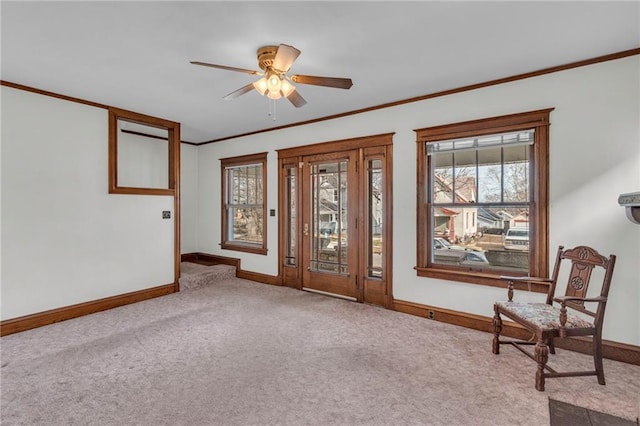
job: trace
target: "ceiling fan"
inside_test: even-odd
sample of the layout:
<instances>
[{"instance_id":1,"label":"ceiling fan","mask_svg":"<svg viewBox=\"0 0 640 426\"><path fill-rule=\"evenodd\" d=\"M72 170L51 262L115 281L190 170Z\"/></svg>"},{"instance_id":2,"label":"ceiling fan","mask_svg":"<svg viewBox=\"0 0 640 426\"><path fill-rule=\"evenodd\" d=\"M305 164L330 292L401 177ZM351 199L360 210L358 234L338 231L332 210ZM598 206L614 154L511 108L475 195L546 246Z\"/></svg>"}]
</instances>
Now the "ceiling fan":
<instances>
[{"instance_id":1,"label":"ceiling fan","mask_svg":"<svg viewBox=\"0 0 640 426\"><path fill-rule=\"evenodd\" d=\"M262 71L258 71L195 61L191 61L192 64L262 76L259 80L248 84L237 90L226 95L223 99L228 100L234 99L254 89L262 95L275 100L285 96L296 108L302 107L307 102L296 90L291 82L344 89L349 89L353 84L351 78L323 77L297 74L289 77L287 73L299 55L301 51L292 46L281 44L277 46L263 46L257 50L258 65Z\"/></svg>"}]
</instances>

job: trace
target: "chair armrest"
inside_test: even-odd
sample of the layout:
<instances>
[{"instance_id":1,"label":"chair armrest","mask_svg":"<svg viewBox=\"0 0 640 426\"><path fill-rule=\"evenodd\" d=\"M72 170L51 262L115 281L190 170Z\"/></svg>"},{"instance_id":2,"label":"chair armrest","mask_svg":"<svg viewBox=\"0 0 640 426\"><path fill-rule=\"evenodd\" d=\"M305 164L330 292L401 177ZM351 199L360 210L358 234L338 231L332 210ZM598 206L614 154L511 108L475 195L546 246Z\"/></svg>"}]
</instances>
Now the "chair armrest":
<instances>
[{"instance_id":1,"label":"chair armrest","mask_svg":"<svg viewBox=\"0 0 640 426\"><path fill-rule=\"evenodd\" d=\"M593 302L604 302L608 299L606 297L600 296L592 298L584 298L572 296L562 296L558 297L554 297L553 301L561 303L560 318L560 325L559 334L561 338L566 338L566 328L565 328L567 320L567 302L570 301Z\"/></svg>"},{"instance_id":2,"label":"chair armrest","mask_svg":"<svg viewBox=\"0 0 640 426\"><path fill-rule=\"evenodd\" d=\"M607 301L607 298L605 297L600 296L591 298L584 298L572 296L559 296L561 297L557 297L553 298L554 301L563 304L567 302L565 301L572 301L593 302L600 302Z\"/></svg>"},{"instance_id":3,"label":"chair armrest","mask_svg":"<svg viewBox=\"0 0 640 426\"><path fill-rule=\"evenodd\" d=\"M548 278L535 277L527 276L499 276L500 281L501 280L508 281L521 282L525 282L544 283L542 284L550 283L553 281L552 280Z\"/></svg>"}]
</instances>

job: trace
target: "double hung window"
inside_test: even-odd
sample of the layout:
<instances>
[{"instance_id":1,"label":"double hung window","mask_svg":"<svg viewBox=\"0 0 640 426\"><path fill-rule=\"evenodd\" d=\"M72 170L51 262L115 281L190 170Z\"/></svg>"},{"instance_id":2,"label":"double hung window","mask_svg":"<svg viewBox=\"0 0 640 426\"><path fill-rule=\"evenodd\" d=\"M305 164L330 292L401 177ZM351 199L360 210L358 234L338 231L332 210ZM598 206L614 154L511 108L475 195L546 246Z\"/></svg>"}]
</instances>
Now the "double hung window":
<instances>
[{"instance_id":1,"label":"double hung window","mask_svg":"<svg viewBox=\"0 0 640 426\"><path fill-rule=\"evenodd\" d=\"M266 161L267 153L246 156L221 159L223 204L222 219L222 248L261 254L266 254Z\"/></svg>"},{"instance_id":2,"label":"double hung window","mask_svg":"<svg viewBox=\"0 0 640 426\"><path fill-rule=\"evenodd\" d=\"M418 156L418 249L417 270L419 275L489 285L500 285L496 277L503 274L547 276L547 211L548 127L550 110L544 110L417 130Z\"/></svg>"}]
</instances>

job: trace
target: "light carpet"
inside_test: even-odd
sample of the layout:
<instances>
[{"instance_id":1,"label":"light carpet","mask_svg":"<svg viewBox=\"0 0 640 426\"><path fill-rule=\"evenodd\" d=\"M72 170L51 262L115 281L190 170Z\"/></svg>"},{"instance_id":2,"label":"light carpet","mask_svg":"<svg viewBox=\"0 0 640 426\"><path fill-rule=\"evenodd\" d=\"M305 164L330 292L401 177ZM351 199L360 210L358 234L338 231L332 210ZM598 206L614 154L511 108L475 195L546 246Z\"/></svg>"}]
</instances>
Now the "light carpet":
<instances>
[{"instance_id":1,"label":"light carpet","mask_svg":"<svg viewBox=\"0 0 640 426\"><path fill-rule=\"evenodd\" d=\"M501 356L491 354L492 335L363 304L234 278L217 283L1 338L1 420L3 425L549 425L548 398L635 420L640 389L640 367L605 359L606 386L598 385L594 376L548 380L546 393L534 390L535 364L514 348L503 347ZM559 369L576 360L578 368L589 368L592 358L560 349L551 359Z\"/></svg>"},{"instance_id":2,"label":"light carpet","mask_svg":"<svg viewBox=\"0 0 640 426\"><path fill-rule=\"evenodd\" d=\"M211 265L204 265L191 262L182 262L180 268L179 286L181 291L212 284L215 282L235 277L236 273L236 268L233 266L221 264Z\"/></svg>"}]
</instances>

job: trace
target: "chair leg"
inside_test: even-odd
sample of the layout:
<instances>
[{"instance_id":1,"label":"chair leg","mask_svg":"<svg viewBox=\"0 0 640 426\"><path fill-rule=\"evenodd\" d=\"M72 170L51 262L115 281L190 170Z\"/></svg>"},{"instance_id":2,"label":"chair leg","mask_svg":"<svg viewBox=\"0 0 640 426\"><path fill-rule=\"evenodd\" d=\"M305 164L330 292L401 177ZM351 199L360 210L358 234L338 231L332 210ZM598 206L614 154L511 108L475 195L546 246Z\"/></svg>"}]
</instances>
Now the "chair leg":
<instances>
[{"instance_id":1,"label":"chair leg","mask_svg":"<svg viewBox=\"0 0 640 426\"><path fill-rule=\"evenodd\" d=\"M538 391L544 391L545 387L545 382L544 369L546 364L548 360L548 356L549 350L547 344L543 338L539 337L535 347L534 355L537 366L535 386Z\"/></svg>"},{"instance_id":2,"label":"chair leg","mask_svg":"<svg viewBox=\"0 0 640 426\"><path fill-rule=\"evenodd\" d=\"M593 335L593 344L594 362L595 368L597 375L598 383L601 385L605 385L605 382L603 365L602 346L600 334Z\"/></svg>"},{"instance_id":3,"label":"chair leg","mask_svg":"<svg viewBox=\"0 0 640 426\"><path fill-rule=\"evenodd\" d=\"M499 338L502 328L502 321L498 310L498 306L494 305L494 310L495 314L492 322L493 324L494 336L493 340L492 349L493 354L500 354L500 347Z\"/></svg>"}]
</instances>

